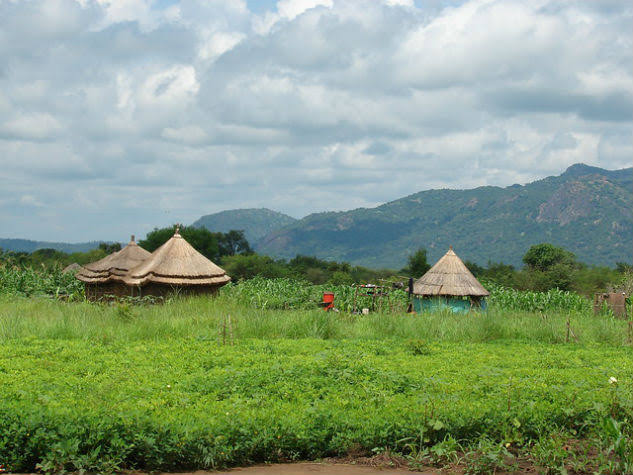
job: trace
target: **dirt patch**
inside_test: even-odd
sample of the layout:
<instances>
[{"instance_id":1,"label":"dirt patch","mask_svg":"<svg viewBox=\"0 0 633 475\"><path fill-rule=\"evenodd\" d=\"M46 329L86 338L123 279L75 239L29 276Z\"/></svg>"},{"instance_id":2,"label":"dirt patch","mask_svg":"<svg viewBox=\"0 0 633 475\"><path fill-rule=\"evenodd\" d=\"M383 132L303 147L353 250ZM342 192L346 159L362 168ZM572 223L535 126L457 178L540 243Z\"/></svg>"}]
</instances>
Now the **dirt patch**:
<instances>
[{"instance_id":1,"label":"dirt patch","mask_svg":"<svg viewBox=\"0 0 633 475\"><path fill-rule=\"evenodd\" d=\"M316 474L327 475L394 475L413 474L407 468L403 467L373 466L367 465L332 463L327 463L300 463L259 465L243 468L237 468L226 471L218 472L195 472L192 474L169 474L173 475L237 475L241 474L248 475L312 475ZM426 475L438 475L447 473L437 470L425 472L417 472Z\"/></svg>"}]
</instances>

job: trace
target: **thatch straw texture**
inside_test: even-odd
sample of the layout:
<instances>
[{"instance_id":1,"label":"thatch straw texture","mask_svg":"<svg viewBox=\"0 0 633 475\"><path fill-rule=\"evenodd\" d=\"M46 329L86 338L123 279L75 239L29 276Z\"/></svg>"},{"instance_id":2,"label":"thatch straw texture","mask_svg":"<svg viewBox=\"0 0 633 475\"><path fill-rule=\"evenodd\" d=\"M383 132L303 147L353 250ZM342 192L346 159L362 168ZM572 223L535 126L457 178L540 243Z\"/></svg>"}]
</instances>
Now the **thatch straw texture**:
<instances>
[{"instance_id":1,"label":"thatch straw texture","mask_svg":"<svg viewBox=\"0 0 633 475\"><path fill-rule=\"evenodd\" d=\"M78 264L79 263L74 262L65 267L62 271L62 273L66 274L67 273L73 273L78 271L83 268Z\"/></svg>"},{"instance_id":2,"label":"thatch straw texture","mask_svg":"<svg viewBox=\"0 0 633 475\"><path fill-rule=\"evenodd\" d=\"M143 263L130 271L124 280L129 285L141 286L151 283L165 284L175 286L184 286L213 285L218 286L223 285L230 281L230 277L226 275L225 271L197 251L176 231L173 237L160 247Z\"/></svg>"},{"instance_id":3,"label":"thatch straw texture","mask_svg":"<svg viewBox=\"0 0 633 475\"><path fill-rule=\"evenodd\" d=\"M102 259L86 265L81 270L76 273L76 277L80 280L87 283L105 283L113 281L123 281L123 277L133 268L139 265L151 256L149 252L137 245L133 235L130 242L122 249L107 256Z\"/></svg>"},{"instance_id":4,"label":"thatch straw texture","mask_svg":"<svg viewBox=\"0 0 633 475\"><path fill-rule=\"evenodd\" d=\"M413 291L414 295L427 296L468 296L479 297L488 296L489 292L481 285L451 248L431 269L416 281L414 282Z\"/></svg>"}]
</instances>

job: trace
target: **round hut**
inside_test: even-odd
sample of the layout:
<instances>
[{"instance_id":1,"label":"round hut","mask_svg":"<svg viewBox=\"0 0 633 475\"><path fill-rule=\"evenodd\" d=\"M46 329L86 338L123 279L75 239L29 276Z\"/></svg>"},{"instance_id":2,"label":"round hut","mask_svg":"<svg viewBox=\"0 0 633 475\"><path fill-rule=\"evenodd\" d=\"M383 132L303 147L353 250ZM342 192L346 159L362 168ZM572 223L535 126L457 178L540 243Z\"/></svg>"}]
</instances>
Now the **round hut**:
<instances>
[{"instance_id":1,"label":"round hut","mask_svg":"<svg viewBox=\"0 0 633 475\"><path fill-rule=\"evenodd\" d=\"M133 234L129 243L122 249L92 263L86 265L74 275L85 284L86 297L90 300L99 300L111 296L122 296L131 295L131 289L124 283L123 278L130 270L143 262L152 255L136 243Z\"/></svg>"},{"instance_id":2,"label":"round hut","mask_svg":"<svg viewBox=\"0 0 633 475\"><path fill-rule=\"evenodd\" d=\"M164 296L171 293L198 294L213 293L231 280L224 270L205 257L191 246L179 233L178 228L174 235L164 244L153 252L146 261L130 271L125 278L125 284L134 287L134 296Z\"/></svg>"},{"instance_id":3,"label":"round hut","mask_svg":"<svg viewBox=\"0 0 633 475\"><path fill-rule=\"evenodd\" d=\"M456 313L461 312L467 312L474 308L485 309L485 297L490 294L472 274L453 250L451 246L446 254L428 271L413 284L413 307L419 313L424 310L448 309Z\"/></svg>"}]
</instances>

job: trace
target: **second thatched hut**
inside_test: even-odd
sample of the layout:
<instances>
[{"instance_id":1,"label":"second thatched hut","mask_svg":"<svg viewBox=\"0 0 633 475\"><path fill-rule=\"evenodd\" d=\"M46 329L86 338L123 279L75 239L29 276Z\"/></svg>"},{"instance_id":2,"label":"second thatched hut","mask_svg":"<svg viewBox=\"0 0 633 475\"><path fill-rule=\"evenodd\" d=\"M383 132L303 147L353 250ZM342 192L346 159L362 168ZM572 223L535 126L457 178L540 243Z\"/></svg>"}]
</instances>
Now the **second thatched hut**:
<instances>
[{"instance_id":1,"label":"second thatched hut","mask_svg":"<svg viewBox=\"0 0 633 475\"><path fill-rule=\"evenodd\" d=\"M164 244L153 252L147 260L130 271L124 279L125 283L133 288L133 295L138 296L164 296L171 293L197 294L206 293L215 293L219 288L231 280L224 270L205 257L191 246L179 233L178 228L174 235Z\"/></svg>"},{"instance_id":2,"label":"second thatched hut","mask_svg":"<svg viewBox=\"0 0 633 475\"><path fill-rule=\"evenodd\" d=\"M128 271L145 261L151 254L136 243L133 234L129 243L122 249L111 254L97 261L85 265L75 273L76 278L85 283L85 289L86 297L90 300L99 300L110 297L119 297L131 295L131 289L125 285L123 280Z\"/></svg>"},{"instance_id":3,"label":"second thatched hut","mask_svg":"<svg viewBox=\"0 0 633 475\"><path fill-rule=\"evenodd\" d=\"M425 310L449 309L454 312L467 312L474 308L478 309L485 308L485 298L490 294L473 275L453 250L451 246L446 254L430 269L424 275L414 282L413 289L413 306L418 313Z\"/></svg>"}]
</instances>

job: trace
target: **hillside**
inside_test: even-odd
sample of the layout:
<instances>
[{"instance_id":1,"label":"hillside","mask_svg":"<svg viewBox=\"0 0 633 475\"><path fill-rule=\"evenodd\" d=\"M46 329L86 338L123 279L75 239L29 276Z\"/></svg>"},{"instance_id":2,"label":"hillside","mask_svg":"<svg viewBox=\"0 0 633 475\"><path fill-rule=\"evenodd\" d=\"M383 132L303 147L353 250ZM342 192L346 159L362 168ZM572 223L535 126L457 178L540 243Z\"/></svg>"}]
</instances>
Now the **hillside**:
<instances>
[{"instance_id":1,"label":"hillside","mask_svg":"<svg viewBox=\"0 0 633 475\"><path fill-rule=\"evenodd\" d=\"M431 261L437 260L451 244L462 258L485 264L489 260L521 265L521 257L532 244L550 242L571 250L585 263L612 265L618 261L632 262L633 221L632 217L633 201L631 193L633 168L611 171L576 163L559 176L550 177L524 185L513 185L505 188L489 186L468 190L432 190L424 191L369 209L363 208L345 212L329 212L313 214L269 234L254 244L258 252L286 258L301 254L313 255L327 259L343 260L374 267L400 267L405 263L407 255L419 247L427 247Z\"/></svg>"},{"instance_id":2,"label":"hillside","mask_svg":"<svg viewBox=\"0 0 633 475\"><path fill-rule=\"evenodd\" d=\"M86 252L97 248L102 241L96 241L80 243L49 242L45 241L37 241L25 239L4 239L0 238L0 249L5 251L24 252L32 253L33 252L40 249L53 249L67 253L82 252Z\"/></svg>"},{"instance_id":3,"label":"hillside","mask_svg":"<svg viewBox=\"0 0 633 475\"><path fill-rule=\"evenodd\" d=\"M250 243L254 243L272 232L280 229L297 221L296 219L284 214L264 208L257 209L246 209L228 210L213 214L203 216L192 224L196 227L204 227L214 232L227 232L231 230L243 230L247 239Z\"/></svg>"}]
</instances>

